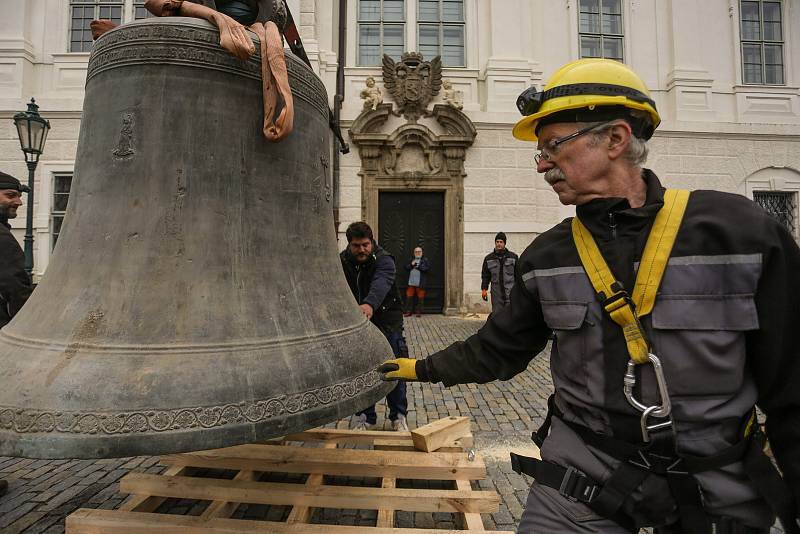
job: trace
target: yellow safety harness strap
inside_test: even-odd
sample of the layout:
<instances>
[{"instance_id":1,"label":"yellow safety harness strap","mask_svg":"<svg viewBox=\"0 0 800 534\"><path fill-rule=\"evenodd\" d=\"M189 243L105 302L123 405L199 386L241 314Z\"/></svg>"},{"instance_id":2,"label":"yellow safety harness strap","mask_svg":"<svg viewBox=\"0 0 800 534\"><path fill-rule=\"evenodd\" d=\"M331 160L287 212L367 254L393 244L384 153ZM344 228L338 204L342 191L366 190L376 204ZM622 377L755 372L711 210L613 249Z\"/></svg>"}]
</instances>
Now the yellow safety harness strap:
<instances>
[{"instance_id":1,"label":"yellow safety harness strap","mask_svg":"<svg viewBox=\"0 0 800 534\"><path fill-rule=\"evenodd\" d=\"M637 275L632 299L615 279L603 257L593 237L576 215L572 221L573 238L584 268L605 309L613 320L622 327L630 357L637 364L648 363L649 345L638 318L652 312L656 295L681 223L689 197L689 191L669 189L664 194L664 205L657 214L646 245Z\"/></svg>"}]
</instances>

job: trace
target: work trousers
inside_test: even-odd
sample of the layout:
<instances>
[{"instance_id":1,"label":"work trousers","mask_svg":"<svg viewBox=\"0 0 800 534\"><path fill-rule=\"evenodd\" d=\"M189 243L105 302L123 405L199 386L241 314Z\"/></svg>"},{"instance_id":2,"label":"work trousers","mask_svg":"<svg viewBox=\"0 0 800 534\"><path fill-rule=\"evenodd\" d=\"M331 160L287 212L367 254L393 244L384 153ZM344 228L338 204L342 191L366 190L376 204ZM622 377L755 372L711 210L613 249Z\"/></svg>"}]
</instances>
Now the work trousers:
<instances>
[{"instance_id":1,"label":"work trousers","mask_svg":"<svg viewBox=\"0 0 800 534\"><path fill-rule=\"evenodd\" d=\"M388 418L393 421L397 419L399 415L406 416L408 405L406 393L406 382L402 380L398 380L396 386L386 397L386 401L389 408L389 413ZM395 357L408 357L408 348L402 330L396 331L383 331L391 346ZM357 413L357 415L366 414L367 423L373 425L377 423L377 414L374 404Z\"/></svg>"}]
</instances>

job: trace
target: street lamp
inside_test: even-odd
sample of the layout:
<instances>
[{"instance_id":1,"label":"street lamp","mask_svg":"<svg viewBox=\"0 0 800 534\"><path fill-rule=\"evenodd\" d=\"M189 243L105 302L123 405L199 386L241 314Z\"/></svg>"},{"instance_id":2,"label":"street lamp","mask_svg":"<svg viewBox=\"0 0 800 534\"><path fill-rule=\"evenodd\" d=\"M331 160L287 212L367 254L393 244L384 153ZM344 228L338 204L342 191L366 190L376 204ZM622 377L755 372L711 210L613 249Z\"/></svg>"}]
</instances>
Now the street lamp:
<instances>
[{"instance_id":1,"label":"street lamp","mask_svg":"<svg viewBox=\"0 0 800 534\"><path fill-rule=\"evenodd\" d=\"M31 275L33 270L33 210L34 188L34 174L40 156L43 152L46 139L50 126L49 121L41 117L38 112L39 107L32 98L26 111L15 114L13 118L18 134L21 146L29 172L28 183L29 190L27 199L26 232L24 239L25 270Z\"/></svg>"}]
</instances>

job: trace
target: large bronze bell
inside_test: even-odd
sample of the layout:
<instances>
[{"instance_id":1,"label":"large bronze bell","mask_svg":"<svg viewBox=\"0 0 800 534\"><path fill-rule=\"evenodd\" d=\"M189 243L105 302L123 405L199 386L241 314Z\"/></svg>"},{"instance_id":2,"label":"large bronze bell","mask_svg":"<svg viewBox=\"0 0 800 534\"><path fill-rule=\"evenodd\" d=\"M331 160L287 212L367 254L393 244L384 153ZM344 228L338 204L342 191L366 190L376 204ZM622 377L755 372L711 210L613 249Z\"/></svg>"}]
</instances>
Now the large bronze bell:
<instances>
[{"instance_id":1,"label":"large bronze bell","mask_svg":"<svg viewBox=\"0 0 800 534\"><path fill-rule=\"evenodd\" d=\"M275 437L345 417L383 397L392 386L381 382L373 369L392 352L384 337L358 310L342 275L332 220L328 107L324 85L306 65L286 53L295 109L294 131L282 143L272 144L261 135L262 103L259 54L243 62L220 48L217 30L202 20L171 17L130 23L108 32L97 41L90 59L73 188L64 227L47 273L26 306L0 334L0 455L40 458L92 458L155 454L222 447Z\"/></svg>"}]
</instances>

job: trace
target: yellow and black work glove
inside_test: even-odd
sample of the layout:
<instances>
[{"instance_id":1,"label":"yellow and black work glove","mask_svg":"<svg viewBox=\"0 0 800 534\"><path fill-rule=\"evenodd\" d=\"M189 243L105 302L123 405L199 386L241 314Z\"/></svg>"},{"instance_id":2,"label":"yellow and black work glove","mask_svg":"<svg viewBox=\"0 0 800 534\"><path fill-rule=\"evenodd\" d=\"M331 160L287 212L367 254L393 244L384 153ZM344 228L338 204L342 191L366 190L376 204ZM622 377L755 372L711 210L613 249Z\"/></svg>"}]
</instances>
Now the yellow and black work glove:
<instances>
[{"instance_id":1,"label":"yellow and black work glove","mask_svg":"<svg viewBox=\"0 0 800 534\"><path fill-rule=\"evenodd\" d=\"M398 358L388 360L379 366L377 370L381 375L381 379L385 381L403 380L408 381L420 381L416 369L417 362L422 362L424 365L424 361L411 358Z\"/></svg>"}]
</instances>

